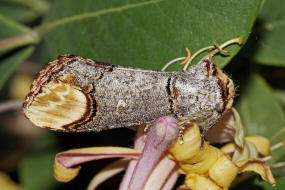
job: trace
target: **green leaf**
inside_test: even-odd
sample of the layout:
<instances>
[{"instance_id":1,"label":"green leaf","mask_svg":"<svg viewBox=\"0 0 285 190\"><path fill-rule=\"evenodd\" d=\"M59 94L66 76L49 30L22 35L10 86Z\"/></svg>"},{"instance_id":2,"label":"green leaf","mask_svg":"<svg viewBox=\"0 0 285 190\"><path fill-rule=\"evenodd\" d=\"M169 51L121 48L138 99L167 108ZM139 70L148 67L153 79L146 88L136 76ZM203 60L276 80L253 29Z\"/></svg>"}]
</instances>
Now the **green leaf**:
<instances>
[{"instance_id":1,"label":"green leaf","mask_svg":"<svg viewBox=\"0 0 285 190\"><path fill-rule=\"evenodd\" d=\"M1 28L0 33L0 39L1 39L13 36L26 32L30 31L31 30L27 27L11 19L0 14L0 24Z\"/></svg>"},{"instance_id":2,"label":"green leaf","mask_svg":"<svg viewBox=\"0 0 285 190\"><path fill-rule=\"evenodd\" d=\"M220 44L226 41L237 37L241 37L246 40L251 30L252 26L260 7L261 0L247 0L235 1L237 0L218 1L206 0L202 1L198 0L150 0L146 1L138 0L123 0L97 1L83 0L79 1L62 0L60 1L55 1L45 23L40 27L39 31L42 35L46 34L44 41L46 47L41 51L46 55L42 57L43 61L54 59L61 54L76 54L93 59L120 65L160 70L164 64L173 59L186 56L185 47L188 47L193 53L198 50L206 46L212 45L214 40ZM230 56L225 57L219 56L215 59L217 65L221 67L225 66L240 48L237 44L226 49L231 51ZM180 65L176 64L175 69L181 69Z\"/></svg>"},{"instance_id":3,"label":"green leaf","mask_svg":"<svg viewBox=\"0 0 285 190\"><path fill-rule=\"evenodd\" d=\"M259 181L257 184L263 187L264 190L284 190L285 188L285 179L283 178L277 178L276 181L276 183L277 181L276 186L272 187L271 185L264 181Z\"/></svg>"},{"instance_id":4,"label":"green leaf","mask_svg":"<svg viewBox=\"0 0 285 190\"><path fill-rule=\"evenodd\" d=\"M259 64L275 66L285 66L285 45L284 47L285 41L285 35L284 37L285 29L285 13L284 9L285 5L285 0L266 0L258 18L257 24L248 43L247 47L243 52L249 57Z\"/></svg>"},{"instance_id":5,"label":"green leaf","mask_svg":"<svg viewBox=\"0 0 285 190\"><path fill-rule=\"evenodd\" d=\"M278 97L284 108L285 108L285 89L275 89L275 93L277 97Z\"/></svg>"},{"instance_id":6,"label":"green leaf","mask_svg":"<svg viewBox=\"0 0 285 190\"><path fill-rule=\"evenodd\" d=\"M21 184L25 190L46 190L55 189L53 188L60 184L54 179L53 174L53 167L54 157L58 150L56 143L56 137L53 132L46 133L34 143L34 146L31 151L23 160L20 164L19 171L19 176Z\"/></svg>"},{"instance_id":7,"label":"green leaf","mask_svg":"<svg viewBox=\"0 0 285 190\"><path fill-rule=\"evenodd\" d=\"M0 1L0 13L5 16L15 20L19 22L27 22L32 20L36 18L37 16L37 14L33 11L27 7L11 3L3 2Z\"/></svg>"},{"instance_id":8,"label":"green leaf","mask_svg":"<svg viewBox=\"0 0 285 190\"><path fill-rule=\"evenodd\" d=\"M5 16L15 20L19 22L23 22L25 23L33 21L33 20L47 12L49 8L49 2L48 2L44 0L0 0L0 13Z\"/></svg>"},{"instance_id":9,"label":"green leaf","mask_svg":"<svg viewBox=\"0 0 285 190\"><path fill-rule=\"evenodd\" d=\"M2 55L0 58L0 91L6 81L13 72L17 67L20 64L32 54L34 50L34 47L30 46L26 47L16 50L11 54L4 54L2 51ZM0 39L1 39L16 35L26 32L30 31L29 28L25 27L25 26L18 23L1 15L0 16L0 28L1 26L0 35Z\"/></svg>"},{"instance_id":10,"label":"green leaf","mask_svg":"<svg viewBox=\"0 0 285 190\"><path fill-rule=\"evenodd\" d=\"M31 46L29 47L23 48L19 50L18 50L14 53L13 54L1 59L0 68L0 91L6 81L13 72L17 67L18 66L33 53L34 49L35 48Z\"/></svg>"}]
</instances>

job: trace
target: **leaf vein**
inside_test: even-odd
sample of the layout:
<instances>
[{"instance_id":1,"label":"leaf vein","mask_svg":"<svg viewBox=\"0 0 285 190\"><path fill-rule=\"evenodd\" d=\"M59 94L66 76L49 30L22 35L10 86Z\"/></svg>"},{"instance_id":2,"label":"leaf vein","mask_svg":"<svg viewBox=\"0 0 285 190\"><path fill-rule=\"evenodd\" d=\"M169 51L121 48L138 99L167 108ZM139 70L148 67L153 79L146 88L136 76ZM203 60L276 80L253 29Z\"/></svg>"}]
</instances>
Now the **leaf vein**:
<instances>
[{"instance_id":1,"label":"leaf vein","mask_svg":"<svg viewBox=\"0 0 285 190\"><path fill-rule=\"evenodd\" d=\"M105 9L94 12L88 12L81 14L75 15L68 17L67 17L51 22L45 24L40 27L39 26L39 31L41 35L42 35L48 31L53 29L61 25L81 20L88 18L94 17L98 17L100 16L118 12L122 12L129 9L145 6L158 3L163 2L163 0L150 0L152 1L147 1L139 3L133 4L127 4L123 6L113 8Z\"/></svg>"}]
</instances>

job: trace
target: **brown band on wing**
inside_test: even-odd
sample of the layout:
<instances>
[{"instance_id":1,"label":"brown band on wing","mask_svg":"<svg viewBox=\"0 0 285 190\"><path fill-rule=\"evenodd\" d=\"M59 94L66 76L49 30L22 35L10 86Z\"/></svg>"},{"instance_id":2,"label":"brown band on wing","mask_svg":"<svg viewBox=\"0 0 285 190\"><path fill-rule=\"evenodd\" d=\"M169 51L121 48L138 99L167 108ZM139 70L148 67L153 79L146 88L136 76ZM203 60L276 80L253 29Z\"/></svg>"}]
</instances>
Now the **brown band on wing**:
<instances>
[{"instance_id":1,"label":"brown band on wing","mask_svg":"<svg viewBox=\"0 0 285 190\"><path fill-rule=\"evenodd\" d=\"M216 72L213 72L214 75L217 76L218 80L218 83L221 89L221 95L223 102L223 109L218 112L222 113L228 109L232 106L234 94L234 85L232 80L224 73L217 67L215 67Z\"/></svg>"},{"instance_id":2,"label":"brown band on wing","mask_svg":"<svg viewBox=\"0 0 285 190\"><path fill-rule=\"evenodd\" d=\"M71 132L78 131L78 128L82 127L85 124L92 120L96 115L97 107L95 99L94 99L89 95L84 93L85 96L87 101L86 106L86 110L84 114L78 119L72 122L62 126L65 130Z\"/></svg>"},{"instance_id":3,"label":"brown band on wing","mask_svg":"<svg viewBox=\"0 0 285 190\"><path fill-rule=\"evenodd\" d=\"M177 99L178 99L178 98L180 94L179 95L179 90L177 89L176 84L177 79L175 76L171 81L170 89L170 93L172 98L173 104L173 108L174 116L177 117L179 116L180 110L180 105Z\"/></svg>"},{"instance_id":4,"label":"brown band on wing","mask_svg":"<svg viewBox=\"0 0 285 190\"><path fill-rule=\"evenodd\" d=\"M166 87L166 91L168 96L169 105L168 108L170 112L170 113L174 115L175 114L173 105L174 103L173 104L173 99L171 93L172 95L171 90L171 77L169 77L167 81Z\"/></svg>"},{"instance_id":5,"label":"brown band on wing","mask_svg":"<svg viewBox=\"0 0 285 190\"><path fill-rule=\"evenodd\" d=\"M30 91L26 97L24 103L23 102L23 107L24 109L30 105L34 100L34 99L41 90L42 86L49 82L50 79L53 74L58 72L62 69L62 65L60 64L58 64L57 59L56 61L50 62L45 64L42 71L39 72L35 77L34 81L31 86L30 89Z\"/></svg>"},{"instance_id":6,"label":"brown band on wing","mask_svg":"<svg viewBox=\"0 0 285 190\"><path fill-rule=\"evenodd\" d=\"M211 65L215 65L211 63L210 60L206 59L203 61L206 63L205 67L206 65L207 73L207 77L211 76L210 75L211 69Z\"/></svg>"}]
</instances>

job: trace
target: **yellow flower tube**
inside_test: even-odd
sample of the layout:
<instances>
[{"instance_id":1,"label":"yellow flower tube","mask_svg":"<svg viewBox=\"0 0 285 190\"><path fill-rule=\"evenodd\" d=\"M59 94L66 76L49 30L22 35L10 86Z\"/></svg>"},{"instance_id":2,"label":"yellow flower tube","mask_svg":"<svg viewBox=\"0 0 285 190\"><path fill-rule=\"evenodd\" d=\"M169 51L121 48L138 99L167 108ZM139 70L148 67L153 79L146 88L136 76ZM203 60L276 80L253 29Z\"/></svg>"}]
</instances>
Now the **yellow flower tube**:
<instances>
[{"instance_id":1,"label":"yellow flower tube","mask_svg":"<svg viewBox=\"0 0 285 190\"><path fill-rule=\"evenodd\" d=\"M205 176L193 173L191 173L186 176L185 183L186 187L190 188L192 190L222 190L222 188L220 187L207 177Z\"/></svg>"}]
</instances>

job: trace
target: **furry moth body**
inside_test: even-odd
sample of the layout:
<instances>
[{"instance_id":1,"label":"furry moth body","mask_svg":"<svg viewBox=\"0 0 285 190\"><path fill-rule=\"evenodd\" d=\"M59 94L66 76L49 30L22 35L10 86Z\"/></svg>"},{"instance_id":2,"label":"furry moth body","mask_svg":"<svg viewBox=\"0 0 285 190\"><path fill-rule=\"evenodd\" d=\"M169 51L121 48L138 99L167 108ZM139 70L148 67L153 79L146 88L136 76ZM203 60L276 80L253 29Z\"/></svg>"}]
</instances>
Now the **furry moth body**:
<instances>
[{"instance_id":1,"label":"furry moth body","mask_svg":"<svg viewBox=\"0 0 285 190\"><path fill-rule=\"evenodd\" d=\"M208 60L204 60L192 67L188 71L170 72L163 72L131 68L118 66L97 62L74 55L64 55L58 57L55 61L47 63L44 67L42 71L37 74L23 105L23 110L27 118L37 126L68 132L99 131L114 128L133 126L152 122L159 117L169 115L176 117L180 123L189 122L196 122L204 132L216 123L222 116L224 112L232 106L234 91L234 86L232 80L227 77L224 73Z\"/></svg>"}]
</instances>

